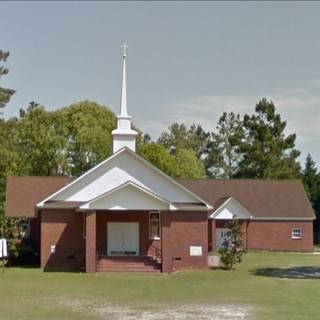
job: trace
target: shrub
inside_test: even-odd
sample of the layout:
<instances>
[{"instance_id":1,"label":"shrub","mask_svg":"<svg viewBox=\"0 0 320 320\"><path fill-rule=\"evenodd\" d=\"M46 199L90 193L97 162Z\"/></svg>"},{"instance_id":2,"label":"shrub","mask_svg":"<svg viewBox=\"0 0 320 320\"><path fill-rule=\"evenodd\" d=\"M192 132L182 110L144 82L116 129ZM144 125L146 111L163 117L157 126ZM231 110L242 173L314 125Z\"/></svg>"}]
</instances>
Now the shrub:
<instances>
[{"instance_id":1,"label":"shrub","mask_svg":"<svg viewBox=\"0 0 320 320\"><path fill-rule=\"evenodd\" d=\"M241 263L243 256L246 252L246 250L244 247L244 243L242 237L242 232L240 223L237 219L233 219L227 223L227 227L229 230L228 236L222 246L219 250L220 256L221 256L221 260L224 265L226 269L231 270L236 263Z\"/></svg>"}]
</instances>

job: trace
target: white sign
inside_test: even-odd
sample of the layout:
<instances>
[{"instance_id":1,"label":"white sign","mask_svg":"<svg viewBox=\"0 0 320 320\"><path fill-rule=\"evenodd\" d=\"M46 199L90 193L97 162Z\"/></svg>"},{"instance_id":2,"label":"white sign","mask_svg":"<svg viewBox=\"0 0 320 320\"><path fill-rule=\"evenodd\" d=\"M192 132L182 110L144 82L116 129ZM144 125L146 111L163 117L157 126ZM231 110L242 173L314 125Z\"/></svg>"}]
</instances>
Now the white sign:
<instances>
[{"instance_id":1,"label":"white sign","mask_svg":"<svg viewBox=\"0 0 320 320\"><path fill-rule=\"evenodd\" d=\"M6 239L2 238L1 240L0 238L0 256L1 258L6 257L8 256L7 251L7 243Z\"/></svg>"},{"instance_id":2,"label":"white sign","mask_svg":"<svg viewBox=\"0 0 320 320\"><path fill-rule=\"evenodd\" d=\"M190 256L202 256L202 246L190 246Z\"/></svg>"},{"instance_id":3,"label":"white sign","mask_svg":"<svg viewBox=\"0 0 320 320\"><path fill-rule=\"evenodd\" d=\"M51 253L55 253L56 251L56 246L55 245L51 245Z\"/></svg>"}]
</instances>

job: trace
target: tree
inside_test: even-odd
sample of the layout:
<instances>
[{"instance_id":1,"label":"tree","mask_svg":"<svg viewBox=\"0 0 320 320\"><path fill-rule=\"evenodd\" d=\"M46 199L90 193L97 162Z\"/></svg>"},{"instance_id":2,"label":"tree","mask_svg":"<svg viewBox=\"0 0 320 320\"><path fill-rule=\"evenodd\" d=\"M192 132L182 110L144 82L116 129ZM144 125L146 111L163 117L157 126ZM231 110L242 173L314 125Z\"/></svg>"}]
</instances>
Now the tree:
<instances>
[{"instance_id":1,"label":"tree","mask_svg":"<svg viewBox=\"0 0 320 320\"><path fill-rule=\"evenodd\" d=\"M170 125L167 132L163 132L157 142L162 145L169 150L171 154L175 154L178 149L184 149L193 150L197 157L201 159L206 152L206 148L210 138L210 133L204 131L201 125L197 125L193 124L188 128L182 123L175 123Z\"/></svg>"},{"instance_id":2,"label":"tree","mask_svg":"<svg viewBox=\"0 0 320 320\"><path fill-rule=\"evenodd\" d=\"M238 150L241 156L237 177L256 178L273 178L277 179L292 178L297 178L300 174L300 166L297 160L300 153L295 147L296 134L285 135L284 131L286 127L286 122L281 119L280 115L276 113L276 109L272 101L269 102L264 98L256 104L255 113L253 116L245 115L243 119L244 138L242 140L234 141L234 144L239 146Z\"/></svg>"},{"instance_id":3,"label":"tree","mask_svg":"<svg viewBox=\"0 0 320 320\"><path fill-rule=\"evenodd\" d=\"M195 179L200 178L204 178L205 176L205 171L203 163L198 159L194 151L190 149L184 149L180 148L176 151L175 156L174 155L177 165L177 172L176 177L181 178L191 178Z\"/></svg>"},{"instance_id":4,"label":"tree","mask_svg":"<svg viewBox=\"0 0 320 320\"><path fill-rule=\"evenodd\" d=\"M233 266L237 263L242 263L243 256L246 252L246 249L244 247L243 236L241 228L241 225L237 219L233 219L228 222L226 226L229 230L227 239L225 241L219 251L221 260L224 265L228 270L232 270Z\"/></svg>"},{"instance_id":5,"label":"tree","mask_svg":"<svg viewBox=\"0 0 320 320\"><path fill-rule=\"evenodd\" d=\"M11 97L15 92L15 90L6 88L4 88L0 86L0 108L4 108L9 101ZM7 52L0 50L0 61L6 62L6 61L9 56L9 52ZM4 75L8 74L9 70L9 69L2 66L0 68L0 78Z\"/></svg>"},{"instance_id":6,"label":"tree","mask_svg":"<svg viewBox=\"0 0 320 320\"><path fill-rule=\"evenodd\" d=\"M320 194L320 177L315 163L310 154L308 154L306 158L304 171L303 169L302 174L302 179L308 196L314 208L319 198Z\"/></svg>"},{"instance_id":7,"label":"tree","mask_svg":"<svg viewBox=\"0 0 320 320\"><path fill-rule=\"evenodd\" d=\"M316 219L314 223L314 228L316 232L315 235L315 241L319 243L319 239L320 233L319 234L320 224L320 174L317 169L316 164L309 153L306 158L304 170L302 172L302 179L306 192L314 210L316 215Z\"/></svg>"},{"instance_id":8,"label":"tree","mask_svg":"<svg viewBox=\"0 0 320 320\"><path fill-rule=\"evenodd\" d=\"M242 123L239 115L236 115L232 112L228 113L224 112L220 118L216 128L218 133L212 132L211 135L211 140L208 144L208 154L205 160L206 172L208 176L219 178L231 178L235 176L238 170L241 157L238 151L238 146L235 144L239 141L242 141L243 136Z\"/></svg>"},{"instance_id":9,"label":"tree","mask_svg":"<svg viewBox=\"0 0 320 320\"><path fill-rule=\"evenodd\" d=\"M169 152L164 146L154 143L149 143L142 146L141 145L140 151L140 155L162 171L169 175L175 178L178 174L178 169L177 165L176 160Z\"/></svg>"},{"instance_id":10,"label":"tree","mask_svg":"<svg viewBox=\"0 0 320 320\"><path fill-rule=\"evenodd\" d=\"M13 136L17 126L17 119L13 119L6 121L4 119L0 119L0 220L4 213L5 192L6 186L6 177L9 175L18 174L16 164L18 160L18 155L16 150L12 142L13 140Z\"/></svg>"},{"instance_id":11,"label":"tree","mask_svg":"<svg viewBox=\"0 0 320 320\"><path fill-rule=\"evenodd\" d=\"M65 152L68 163L70 174L74 176L79 176L112 154L112 138L111 133L116 125L116 118L113 112L106 107L88 100L76 103L56 111L56 116L59 120L60 124L60 132L65 135L66 141Z\"/></svg>"},{"instance_id":12,"label":"tree","mask_svg":"<svg viewBox=\"0 0 320 320\"><path fill-rule=\"evenodd\" d=\"M18 170L21 174L32 175L57 175L65 173L67 171L64 147L66 143L66 138L63 134L59 134L57 128L61 127L59 121L55 117L55 113L46 111L44 107L36 103L32 102L24 112L20 112L21 117L18 124L14 140L15 140L15 147L19 155Z\"/></svg>"}]
</instances>

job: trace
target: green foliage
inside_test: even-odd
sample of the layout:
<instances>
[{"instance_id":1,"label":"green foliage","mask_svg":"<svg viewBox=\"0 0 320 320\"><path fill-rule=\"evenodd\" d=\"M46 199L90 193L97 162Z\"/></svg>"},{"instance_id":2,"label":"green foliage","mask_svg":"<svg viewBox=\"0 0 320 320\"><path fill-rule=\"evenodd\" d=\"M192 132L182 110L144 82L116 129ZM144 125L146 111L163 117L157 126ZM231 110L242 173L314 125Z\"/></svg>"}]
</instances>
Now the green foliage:
<instances>
[{"instance_id":1,"label":"green foliage","mask_svg":"<svg viewBox=\"0 0 320 320\"><path fill-rule=\"evenodd\" d=\"M310 154L308 154L306 158L305 167L303 171L302 172L302 179L309 199L314 207L315 207L320 195L320 177L315 163Z\"/></svg>"},{"instance_id":2,"label":"green foliage","mask_svg":"<svg viewBox=\"0 0 320 320\"><path fill-rule=\"evenodd\" d=\"M177 166L177 171L176 176L180 178L191 178L195 179L200 178L204 178L205 176L205 171L203 163L198 159L194 151L190 149L185 149L179 148L176 152L174 156Z\"/></svg>"},{"instance_id":3,"label":"green foliage","mask_svg":"<svg viewBox=\"0 0 320 320\"><path fill-rule=\"evenodd\" d=\"M62 174L65 173L65 156L64 147L66 143L66 136L62 134L58 130L61 124L55 116L55 113L46 111L44 107L32 102L27 110L22 113L16 132L14 143L19 155L18 170L19 174L36 175L45 175L45 176Z\"/></svg>"},{"instance_id":4,"label":"green foliage","mask_svg":"<svg viewBox=\"0 0 320 320\"><path fill-rule=\"evenodd\" d=\"M65 135L66 143L64 151L68 161L69 173L74 176L79 176L112 154L112 140L111 131L116 127L116 118L113 112L107 108L91 101L84 101L73 104L68 107L63 108L55 112L56 117L60 120L60 132Z\"/></svg>"},{"instance_id":5,"label":"green foliage","mask_svg":"<svg viewBox=\"0 0 320 320\"><path fill-rule=\"evenodd\" d=\"M243 237L241 227L241 225L237 219L233 219L228 222L226 226L229 230L228 237L223 245L219 251L222 262L227 269L231 270L236 263L242 263L243 256L246 252L244 246Z\"/></svg>"},{"instance_id":6,"label":"green foliage","mask_svg":"<svg viewBox=\"0 0 320 320\"><path fill-rule=\"evenodd\" d=\"M9 260L10 266L37 266L39 262L38 261L38 256L33 248L29 246L24 245L20 242L14 241L10 247L10 253Z\"/></svg>"},{"instance_id":7,"label":"green foliage","mask_svg":"<svg viewBox=\"0 0 320 320\"><path fill-rule=\"evenodd\" d=\"M172 177L179 178L200 178L204 177L205 173L203 164L198 160L195 154L192 150L180 149L176 150L175 154L173 155L163 146L159 144L151 142L152 143L147 143L141 146L139 152L142 157L149 161L155 166Z\"/></svg>"},{"instance_id":8,"label":"green foliage","mask_svg":"<svg viewBox=\"0 0 320 320\"><path fill-rule=\"evenodd\" d=\"M227 113L225 111L219 120L216 128L217 132L212 132L211 136L211 140L208 144L208 155L205 160L207 175L218 178L231 178L236 175L241 157L239 153L237 142L242 140L243 137L242 122L239 115L235 115L233 112Z\"/></svg>"},{"instance_id":9,"label":"green foliage","mask_svg":"<svg viewBox=\"0 0 320 320\"><path fill-rule=\"evenodd\" d=\"M201 125L197 125L193 124L188 128L182 123L175 123L170 125L167 132L163 132L157 142L162 145L169 150L171 154L175 154L178 149L194 150L193 151L200 160L202 155L206 153L207 144L210 139L210 133L204 131Z\"/></svg>"},{"instance_id":10,"label":"green foliage","mask_svg":"<svg viewBox=\"0 0 320 320\"><path fill-rule=\"evenodd\" d=\"M21 224L24 219L25 218L11 218L9 219L3 216L0 216L0 233L1 237L3 236L7 239L11 239L20 240L22 236Z\"/></svg>"},{"instance_id":11,"label":"green foliage","mask_svg":"<svg viewBox=\"0 0 320 320\"><path fill-rule=\"evenodd\" d=\"M245 115L243 119L244 137L233 142L238 148L241 158L237 175L238 177L255 178L273 178L277 179L292 178L296 178L300 176L300 166L297 159L300 154L295 148L296 135L292 134L285 136L284 131L287 123L281 119L280 115L276 113L276 109L272 101L269 102L264 98L256 104L255 113L253 116Z\"/></svg>"},{"instance_id":12,"label":"green foliage","mask_svg":"<svg viewBox=\"0 0 320 320\"><path fill-rule=\"evenodd\" d=\"M12 143L13 139L13 135L17 125L17 120L13 119L6 121L0 118L0 217L3 216L4 212L5 191L6 185L6 177L11 174L16 174L16 164L18 160L18 156L17 152Z\"/></svg>"},{"instance_id":13,"label":"green foliage","mask_svg":"<svg viewBox=\"0 0 320 320\"><path fill-rule=\"evenodd\" d=\"M316 220L314 226L315 232L316 230L315 237L315 242L320 242L320 231L319 233L320 227L320 174L317 169L316 164L309 153L306 158L305 166L302 172L302 179L306 192L314 210L316 215Z\"/></svg>"},{"instance_id":14,"label":"green foliage","mask_svg":"<svg viewBox=\"0 0 320 320\"><path fill-rule=\"evenodd\" d=\"M0 86L0 108L4 108L8 102L9 102L11 97L15 92L15 90L4 88ZM7 52L0 50L0 61L6 62L6 61L9 56L9 52ZM8 74L9 70L9 69L2 66L0 66L0 80L2 76Z\"/></svg>"},{"instance_id":15,"label":"green foliage","mask_svg":"<svg viewBox=\"0 0 320 320\"><path fill-rule=\"evenodd\" d=\"M168 150L163 146L155 143L149 143L142 146L141 145L140 151L140 155L144 158L149 161L155 166L164 172L173 177L177 177L178 171L177 164L174 156L170 154Z\"/></svg>"}]
</instances>

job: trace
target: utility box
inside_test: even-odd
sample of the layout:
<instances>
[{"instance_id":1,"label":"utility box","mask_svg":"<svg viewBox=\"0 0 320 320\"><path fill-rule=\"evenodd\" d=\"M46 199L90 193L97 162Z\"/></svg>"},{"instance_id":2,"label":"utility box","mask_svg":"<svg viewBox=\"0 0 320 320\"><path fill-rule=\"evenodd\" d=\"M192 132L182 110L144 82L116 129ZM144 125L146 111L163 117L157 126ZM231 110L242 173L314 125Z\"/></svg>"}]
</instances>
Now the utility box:
<instances>
[{"instance_id":1,"label":"utility box","mask_svg":"<svg viewBox=\"0 0 320 320\"><path fill-rule=\"evenodd\" d=\"M220 257L216 255L211 255L213 256L208 256L208 267L212 268L216 268L220 267Z\"/></svg>"}]
</instances>

